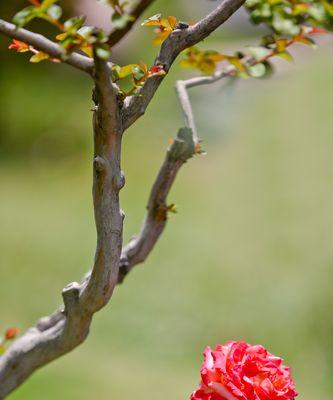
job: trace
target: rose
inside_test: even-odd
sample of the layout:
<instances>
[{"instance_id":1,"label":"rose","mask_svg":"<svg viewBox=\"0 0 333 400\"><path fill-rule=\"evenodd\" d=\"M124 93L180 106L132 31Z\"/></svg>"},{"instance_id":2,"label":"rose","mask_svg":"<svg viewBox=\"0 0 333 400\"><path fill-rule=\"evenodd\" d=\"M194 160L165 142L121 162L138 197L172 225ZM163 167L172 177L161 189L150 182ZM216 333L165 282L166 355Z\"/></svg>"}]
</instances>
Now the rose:
<instances>
[{"instance_id":1,"label":"rose","mask_svg":"<svg viewBox=\"0 0 333 400\"><path fill-rule=\"evenodd\" d=\"M293 400L297 395L294 383L290 373L290 368L284 365L282 359L271 354L262 345L253 345L243 342L230 341L223 345L217 345L214 352L209 346L204 350L204 360L201 371L201 382L198 389L191 395L191 400Z\"/></svg>"}]
</instances>

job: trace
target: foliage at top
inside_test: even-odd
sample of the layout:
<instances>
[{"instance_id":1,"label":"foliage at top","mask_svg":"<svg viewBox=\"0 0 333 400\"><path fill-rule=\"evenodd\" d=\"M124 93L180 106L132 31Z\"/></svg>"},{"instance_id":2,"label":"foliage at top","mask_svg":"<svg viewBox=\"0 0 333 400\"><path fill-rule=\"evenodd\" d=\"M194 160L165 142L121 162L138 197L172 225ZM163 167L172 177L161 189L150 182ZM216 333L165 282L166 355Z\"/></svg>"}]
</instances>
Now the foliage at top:
<instances>
[{"instance_id":1,"label":"foliage at top","mask_svg":"<svg viewBox=\"0 0 333 400\"><path fill-rule=\"evenodd\" d=\"M249 46L232 54L226 54L213 50L202 50L197 47L189 48L183 52L183 58L180 63L182 67L195 69L206 75L213 75L217 69L225 68L228 74L245 78L252 77L259 78L269 76L273 70L271 59L276 56L289 61L293 60L289 50L292 44L298 43L315 47L313 35L326 33L333 30L333 0L310 0L306 1L290 0L246 0L245 7L253 24L265 26L267 31L258 44ZM85 17L81 16L62 21L62 10L57 0L28 0L30 4L15 15L12 21L19 27L23 27L36 18L45 20L53 25L61 32L55 37L64 50L63 60L74 51L82 52L90 57L96 56L106 60L111 59L111 49L109 43L109 34L97 28L85 25ZM120 66L112 63L113 80L119 84L121 97L136 95L138 89L148 79L155 76L164 76L165 72L162 66L155 66L149 67L142 62ZM153 45L161 45L175 29L179 28L182 23L174 16L164 16L157 14L142 22L141 26L154 28L155 37L153 41ZM131 12L130 2L121 0L98 0L98 2L110 7L113 11L111 21L113 29L122 29L135 19ZM30 62L38 62L48 59L54 62L61 62L62 60L51 58L46 54L35 49L30 45L14 40L9 48L21 52L33 52ZM131 88L127 89L129 81Z\"/></svg>"}]
</instances>

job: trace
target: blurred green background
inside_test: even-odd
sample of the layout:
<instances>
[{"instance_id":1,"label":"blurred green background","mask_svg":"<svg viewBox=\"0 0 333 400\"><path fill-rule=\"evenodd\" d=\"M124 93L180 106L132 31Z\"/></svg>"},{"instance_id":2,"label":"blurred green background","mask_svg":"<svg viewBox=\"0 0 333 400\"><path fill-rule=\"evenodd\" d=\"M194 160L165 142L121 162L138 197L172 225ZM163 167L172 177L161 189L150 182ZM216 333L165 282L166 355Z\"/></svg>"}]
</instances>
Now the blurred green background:
<instances>
[{"instance_id":1,"label":"blurred green background","mask_svg":"<svg viewBox=\"0 0 333 400\"><path fill-rule=\"evenodd\" d=\"M317 51L299 46L294 51L296 64L277 63L277 73L271 80L251 80L217 84L213 87L196 89L191 92L199 130L208 154L192 159L181 171L169 200L177 204L180 213L171 216L165 233L146 263L136 268L116 291L109 305L95 317L89 338L80 348L39 371L9 398L15 400L159 399L187 399L198 383L202 349L206 346L236 338L263 344L273 353L283 356L292 367L301 400L333 398L333 319L332 315L333 243L333 137L332 133L333 65L332 47L328 40ZM9 41L1 37L0 89L0 253L1 269L0 298L1 330L13 325L25 329L59 305L61 289L68 282L80 279L93 261L95 234L91 198L91 83L88 77L62 65L28 64L26 56L5 51ZM192 75L176 65L164 83L145 116L125 134L123 163L128 183L120 195L125 213L125 241L138 231L151 185L165 152L169 140L183 123L173 88L175 78ZM204 43L206 48L239 50L240 45L256 43L256 38L240 16ZM144 60L151 64L156 50L150 44L152 33L137 27L136 31L113 54L120 64ZM196 18L215 4L199 0L193 4L193 16L188 2L160 0L147 12L148 16L160 11L185 19ZM9 17L24 0L0 5L1 16Z\"/></svg>"}]
</instances>

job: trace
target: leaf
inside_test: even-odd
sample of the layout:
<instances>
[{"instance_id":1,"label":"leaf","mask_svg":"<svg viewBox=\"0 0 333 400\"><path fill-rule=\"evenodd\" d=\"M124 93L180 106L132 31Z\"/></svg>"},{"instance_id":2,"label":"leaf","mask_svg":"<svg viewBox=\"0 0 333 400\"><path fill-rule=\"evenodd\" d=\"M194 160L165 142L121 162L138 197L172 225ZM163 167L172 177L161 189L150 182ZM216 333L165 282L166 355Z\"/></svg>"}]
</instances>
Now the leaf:
<instances>
[{"instance_id":1,"label":"leaf","mask_svg":"<svg viewBox=\"0 0 333 400\"><path fill-rule=\"evenodd\" d=\"M26 43L19 41L15 39L13 39L13 40L9 47L8 47L9 49L14 50L20 53L22 53L30 51L30 45Z\"/></svg>"},{"instance_id":2,"label":"leaf","mask_svg":"<svg viewBox=\"0 0 333 400\"><path fill-rule=\"evenodd\" d=\"M249 67L248 66L248 71L250 75L251 76L255 78L260 78L264 76L266 72L266 68L264 64L262 63L257 63L259 64L255 64Z\"/></svg>"},{"instance_id":3,"label":"leaf","mask_svg":"<svg viewBox=\"0 0 333 400\"><path fill-rule=\"evenodd\" d=\"M164 29L166 30L161 30L156 33L156 36L154 40L153 39L153 44L155 45L159 45L163 43L166 38L170 35L171 32L172 31Z\"/></svg>"},{"instance_id":4,"label":"leaf","mask_svg":"<svg viewBox=\"0 0 333 400\"><path fill-rule=\"evenodd\" d=\"M165 18L161 18L161 14L157 14L145 20L141 25L144 26L153 26L157 28L155 31L156 32L156 36L153 42L156 46L162 43L172 32L176 27L177 23L177 18L173 16L169 16Z\"/></svg>"},{"instance_id":5,"label":"leaf","mask_svg":"<svg viewBox=\"0 0 333 400\"><path fill-rule=\"evenodd\" d=\"M167 18L170 26L172 29L176 29L175 28L177 24L177 18L174 16L168 16Z\"/></svg>"},{"instance_id":6,"label":"leaf","mask_svg":"<svg viewBox=\"0 0 333 400\"><path fill-rule=\"evenodd\" d=\"M8 340L12 340L18 335L19 331L19 329L15 327L11 327L13 328L8 328L5 333L5 339Z\"/></svg>"},{"instance_id":7,"label":"leaf","mask_svg":"<svg viewBox=\"0 0 333 400\"><path fill-rule=\"evenodd\" d=\"M293 62L294 60L292 56L289 52L285 51L278 53L277 56L284 59L285 60L289 62Z\"/></svg>"},{"instance_id":8,"label":"leaf","mask_svg":"<svg viewBox=\"0 0 333 400\"><path fill-rule=\"evenodd\" d=\"M313 39L306 37L297 35L292 39L296 42L301 43L305 45L312 46L310 47L315 48L317 47L315 41Z\"/></svg>"},{"instance_id":9,"label":"leaf","mask_svg":"<svg viewBox=\"0 0 333 400\"><path fill-rule=\"evenodd\" d=\"M18 27L22 27L24 26L34 18L36 17L36 7L34 6L29 6L16 13L11 21Z\"/></svg>"},{"instance_id":10,"label":"leaf","mask_svg":"<svg viewBox=\"0 0 333 400\"><path fill-rule=\"evenodd\" d=\"M122 79L132 74L133 73L133 69L139 65L136 64L129 64L122 67L118 70L118 75L120 79Z\"/></svg>"},{"instance_id":11,"label":"leaf","mask_svg":"<svg viewBox=\"0 0 333 400\"><path fill-rule=\"evenodd\" d=\"M306 13L309 10L310 6L309 4L304 3L300 3L298 4L294 4L293 7L292 11L293 15L297 16L298 15Z\"/></svg>"},{"instance_id":12,"label":"leaf","mask_svg":"<svg viewBox=\"0 0 333 400\"><path fill-rule=\"evenodd\" d=\"M151 17L150 17L142 22L141 25L142 26L158 26L160 25L161 15L160 13L155 15Z\"/></svg>"},{"instance_id":13,"label":"leaf","mask_svg":"<svg viewBox=\"0 0 333 400\"><path fill-rule=\"evenodd\" d=\"M91 58L93 58L93 46L91 44L88 44L80 46L81 51L82 51Z\"/></svg>"},{"instance_id":14,"label":"leaf","mask_svg":"<svg viewBox=\"0 0 333 400\"><path fill-rule=\"evenodd\" d=\"M109 60L111 53L110 49L108 45L99 45L95 50L97 57L103 60Z\"/></svg>"},{"instance_id":15,"label":"leaf","mask_svg":"<svg viewBox=\"0 0 333 400\"><path fill-rule=\"evenodd\" d=\"M116 29L122 29L126 27L128 23L135 20L135 17L125 13L124 14L120 14L115 12L112 16L112 21Z\"/></svg>"},{"instance_id":16,"label":"leaf","mask_svg":"<svg viewBox=\"0 0 333 400\"><path fill-rule=\"evenodd\" d=\"M288 45L288 40L283 38L282 39L278 39L275 41L277 52L279 53L284 51Z\"/></svg>"},{"instance_id":17,"label":"leaf","mask_svg":"<svg viewBox=\"0 0 333 400\"><path fill-rule=\"evenodd\" d=\"M192 47L187 49L185 53L187 58L181 61L180 65L185 68L192 68L197 69L206 75L210 75L214 73L216 69L217 63L223 60L229 60L230 57L213 50L209 50L201 51L196 47Z\"/></svg>"},{"instance_id":18,"label":"leaf","mask_svg":"<svg viewBox=\"0 0 333 400\"><path fill-rule=\"evenodd\" d=\"M177 207L176 204L173 203L167 206L167 211L175 214L178 213Z\"/></svg>"},{"instance_id":19,"label":"leaf","mask_svg":"<svg viewBox=\"0 0 333 400\"><path fill-rule=\"evenodd\" d=\"M143 67L139 65L137 65L133 68L132 72L133 76L136 81L140 81L144 76L145 78L146 73L145 68L146 66Z\"/></svg>"},{"instance_id":20,"label":"leaf","mask_svg":"<svg viewBox=\"0 0 333 400\"><path fill-rule=\"evenodd\" d=\"M85 16L81 16L79 17L73 17L67 20L64 25L66 32L70 33L75 32L76 32L81 28L84 23L86 19L86 17Z\"/></svg>"},{"instance_id":21,"label":"leaf","mask_svg":"<svg viewBox=\"0 0 333 400\"><path fill-rule=\"evenodd\" d=\"M248 53L256 60L258 61L264 59L272 53L273 52L269 49L265 47L261 46L248 46L247 49Z\"/></svg>"},{"instance_id":22,"label":"leaf","mask_svg":"<svg viewBox=\"0 0 333 400\"><path fill-rule=\"evenodd\" d=\"M45 11L49 8L55 3L59 0L44 0L42 3L42 4L40 8L44 11Z\"/></svg>"},{"instance_id":23,"label":"leaf","mask_svg":"<svg viewBox=\"0 0 333 400\"><path fill-rule=\"evenodd\" d=\"M84 26L80 28L77 32L77 33L85 38L91 37L90 36L92 33L94 29L92 26Z\"/></svg>"},{"instance_id":24,"label":"leaf","mask_svg":"<svg viewBox=\"0 0 333 400\"><path fill-rule=\"evenodd\" d=\"M56 36L56 39L60 41L61 41L67 38L68 37L68 33L66 32L62 33L61 33Z\"/></svg>"},{"instance_id":25,"label":"leaf","mask_svg":"<svg viewBox=\"0 0 333 400\"><path fill-rule=\"evenodd\" d=\"M293 20L289 19L282 18L280 15L275 15L273 19L272 27L278 32L289 36L293 36L299 34L300 30L300 28Z\"/></svg>"},{"instance_id":26,"label":"leaf","mask_svg":"<svg viewBox=\"0 0 333 400\"><path fill-rule=\"evenodd\" d=\"M265 65L265 74L260 78L269 78L272 74L273 76L274 70L274 69L272 65L269 61L266 61L262 63Z\"/></svg>"},{"instance_id":27,"label":"leaf","mask_svg":"<svg viewBox=\"0 0 333 400\"><path fill-rule=\"evenodd\" d=\"M228 56L228 61L233 65L234 65L237 71L238 72L247 74L246 73L246 68L242 61L238 58L233 56Z\"/></svg>"},{"instance_id":28,"label":"leaf","mask_svg":"<svg viewBox=\"0 0 333 400\"><path fill-rule=\"evenodd\" d=\"M32 56L29 61L33 63L38 63L45 60L50 58L49 55L45 53L40 51Z\"/></svg>"},{"instance_id":29,"label":"leaf","mask_svg":"<svg viewBox=\"0 0 333 400\"><path fill-rule=\"evenodd\" d=\"M56 20L57 20L61 17L62 13L62 10L60 6L55 4L51 6L47 9L47 15Z\"/></svg>"}]
</instances>

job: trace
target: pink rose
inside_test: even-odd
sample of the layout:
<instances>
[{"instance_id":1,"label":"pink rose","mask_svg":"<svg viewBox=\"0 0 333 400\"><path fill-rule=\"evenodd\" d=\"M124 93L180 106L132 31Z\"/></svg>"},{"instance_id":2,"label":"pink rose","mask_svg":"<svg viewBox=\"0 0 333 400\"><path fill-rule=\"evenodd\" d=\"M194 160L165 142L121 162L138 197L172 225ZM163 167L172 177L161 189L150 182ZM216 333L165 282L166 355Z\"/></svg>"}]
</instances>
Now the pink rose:
<instances>
[{"instance_id":1,"label":"pink rose","mask_svg":"<svg viewBox=\"0 0 333 400\"><path fill-rule=\"evenodd\" d=\"M245 342L240 342L230 341L223 346L218 344L214 352L209 346L204 350L204 362L201 371L201 382L198 389L192 395L190 400L294 400L298 393L296 392L294 382L290 373L290 368L282 364L284 360L271 354L262 345L251 345Z\"/></svg>"}]
</instances>

